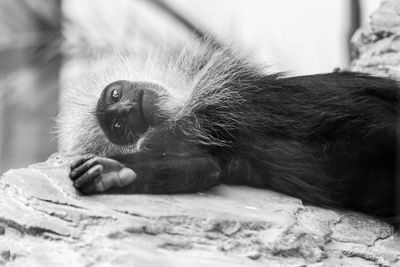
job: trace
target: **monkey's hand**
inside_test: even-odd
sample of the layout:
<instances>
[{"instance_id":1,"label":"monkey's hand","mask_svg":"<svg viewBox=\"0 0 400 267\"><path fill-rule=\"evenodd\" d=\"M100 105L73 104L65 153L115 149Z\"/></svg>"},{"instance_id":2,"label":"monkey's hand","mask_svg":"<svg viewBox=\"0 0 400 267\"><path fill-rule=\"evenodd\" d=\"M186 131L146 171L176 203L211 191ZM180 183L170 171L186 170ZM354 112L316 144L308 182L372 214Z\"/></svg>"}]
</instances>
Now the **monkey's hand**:
<instances>
[{"instance_id":1,"label":"monkey's hand","mask_svg":"<svg viewBox=\"0 0 400 267\"><path fill-rule=\"evenodd\" d=\"M84 193L96 193L103 192L113 187L123 187L133 182L136 178L136 173L131 169L126 167L118 161L112 159L99 157L94 155L85 155L74 161L71 166L71 171L69 175L75 188Z\"/></svg>"}]
</instances>

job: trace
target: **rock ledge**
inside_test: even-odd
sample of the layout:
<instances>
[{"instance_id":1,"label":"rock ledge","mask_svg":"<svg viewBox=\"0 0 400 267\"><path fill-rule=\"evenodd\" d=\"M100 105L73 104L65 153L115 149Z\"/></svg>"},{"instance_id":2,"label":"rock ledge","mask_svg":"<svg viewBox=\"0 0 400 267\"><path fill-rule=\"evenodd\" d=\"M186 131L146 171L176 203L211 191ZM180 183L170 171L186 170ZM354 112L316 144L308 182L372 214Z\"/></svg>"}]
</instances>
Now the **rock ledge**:
<instances>
[{"instance_id":1,"label":"rock ledge","mask_svg":"<svg viewBox=\"0 0 400 267\"><path fill-rule=\"evenodd\" d=\"M111 266L228 266L321 266L340 265L365 266L399 266L400 244L399 235L393 232L392 227L376 219L355 212L327 210L302 204L300 200L270 191L245 187L219 186L205 193L186 195L106 195L82 196L73 188L68 176L68 166L72 159L56 153L46 162L33 165L27 168L7 171L0 179L0 265L15 266L88 266L92 265Z\"/></svg>"}]
</instances>

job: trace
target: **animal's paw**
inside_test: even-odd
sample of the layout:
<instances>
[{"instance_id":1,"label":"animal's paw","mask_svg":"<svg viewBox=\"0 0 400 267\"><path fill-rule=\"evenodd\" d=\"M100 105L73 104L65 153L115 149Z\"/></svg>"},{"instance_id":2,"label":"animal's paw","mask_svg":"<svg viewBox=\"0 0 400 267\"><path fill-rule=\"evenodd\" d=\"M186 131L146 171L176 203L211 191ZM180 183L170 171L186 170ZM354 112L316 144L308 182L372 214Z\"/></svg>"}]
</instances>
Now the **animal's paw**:
<instances>
[{"instance_id":1,"label":"animal's paw","mask_svg":"<svg viewBox=\"0 0 400 267\"><path fill-rule=\"evenodd\" d=\"M84 193L96 193L103 192L113 187L123 187L133 182L136 178L136 174L133 170L126 167L118 161L112 159L100 157L93 155L85 155L80 157L71 164L71 170L69 176L73 182L75 188Z\"/></svg>"}]
</instances>

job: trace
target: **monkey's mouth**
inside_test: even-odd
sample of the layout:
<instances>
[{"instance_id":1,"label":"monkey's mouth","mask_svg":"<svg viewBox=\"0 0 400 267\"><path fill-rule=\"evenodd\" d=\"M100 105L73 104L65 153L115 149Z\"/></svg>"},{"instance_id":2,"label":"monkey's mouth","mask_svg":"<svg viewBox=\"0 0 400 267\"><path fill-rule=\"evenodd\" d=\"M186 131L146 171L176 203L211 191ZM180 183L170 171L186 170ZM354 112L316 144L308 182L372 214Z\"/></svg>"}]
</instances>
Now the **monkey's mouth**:
<instances>
[{"instance_id":1,"label":"monkey's mouth","mask_svg":"<svg viewBox=\"0 0 400 267\"><path fill-rule=\"evenodd\" d=\"M129 114L128 114L126 118L130 126L131 133L135 136L135 140L136 139L141 135L146 132L150 125L149 124L146 113L147 111L146 105L147 105L145 100L146 98L146 90L144 89L139 89L141 90L136 90L135 94L131 102L136 108L131 110Z\"/></svg>"},{"instance_id":2,"label":"monkey's mouth","mask_svg":"<svg viewBox=\"0 0 400 267\"><path fill-rule=\"evenodd\" d=\"M156 116L158 108L156 104L158 100L158 94L152 90L145 89L140 92L138 98L139 96L141 118L145 125L146 125L146 129L150 126L155 126L156 122Z\"/></svg>"}]
</instances>

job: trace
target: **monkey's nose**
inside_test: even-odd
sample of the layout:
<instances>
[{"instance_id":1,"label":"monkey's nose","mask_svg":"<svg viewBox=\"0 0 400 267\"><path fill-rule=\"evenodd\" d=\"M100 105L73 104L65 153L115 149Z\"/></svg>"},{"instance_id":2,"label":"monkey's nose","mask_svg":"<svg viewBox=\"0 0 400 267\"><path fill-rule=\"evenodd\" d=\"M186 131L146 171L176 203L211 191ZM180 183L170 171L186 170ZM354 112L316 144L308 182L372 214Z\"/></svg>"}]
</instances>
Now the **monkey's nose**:
<instances>
[{"instance_id":1,"label":"monkey's nose","mask_svg":"<svg viewBox=\"0 0 400 267\"><path fill-rule=\"evenodd\" d=\"M137 105L134 103L128 102L130 103L120 103L116 104L116 106L114 110L121 116L125 116L130 114L136 111L137 109Z\"/></svg>"}]
</instances>

